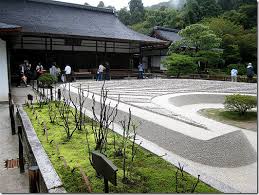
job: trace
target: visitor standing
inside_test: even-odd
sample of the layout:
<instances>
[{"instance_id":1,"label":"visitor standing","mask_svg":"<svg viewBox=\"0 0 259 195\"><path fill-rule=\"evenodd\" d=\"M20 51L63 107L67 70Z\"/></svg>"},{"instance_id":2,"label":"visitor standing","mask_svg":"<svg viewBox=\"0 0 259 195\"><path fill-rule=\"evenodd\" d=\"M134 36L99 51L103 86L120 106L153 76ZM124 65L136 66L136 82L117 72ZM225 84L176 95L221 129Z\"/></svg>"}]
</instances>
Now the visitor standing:
<instances>
[{"instance_id":1,"label":"visitor standing","mask_svg":"<svg viewBox=\"0 0 259 195\"><path fill-rule=\"evenodd\" d=\"M44 68L42 64L41 63L40 61L36 67L36 72L37 76L36 79L38 79L40 75L42 75L44 71Z\"/></svg>"},{"instance_id":2,"label":"visitor standing","mask_svg":"<svg viewBox=\"0 0 259 195\"><path fill-rule=\"evenodd\" d=\"M49 70L51 75L55 77L59 76L58 75L58 71L56 65L56 64L54 61L50 69Z\"/></svg>"},{"instance_id":3,"label":"visitor standing","mask_svg":"<svg viewBox=\"0 0 259 195\"><path fill-rule=\"evenodd\" d=\"M253 80L254 73L254 69L252 65L252 63L249 63L247 67L247 82L252 82Z\"/></svg>"},{"instance_id":4,"label":"visitor standing","mask_svg":"<svg viewBox=\"0 0 259 195\"><path fill-rule=\"evenodd\" d=\"M144 67L142 63L139 63L138 68L139 73L138 77L139 79L143 79L144 77L143 73L144 75Z\"/></svg>"},{"instance_id":5,"label":"visitor standing","mask_svg":"<svg viewBox=\"0 0 259 195\"><path fill-rule=\"evenodd\" d=\"M25 64L23 63L19 65L18 70L18 74L17 85L15 86L20 87L21 83L21 81L25 83L26 85L28 84L24 82L25 78Z\"/></svg>"},{"instance_id":6,"label":"visitor standing","mask_svg":"<svg viewBox=\"0 0 259 195\"><path fill-rule=\"evenodd\" d=\"M33 78L33 75L32 66L27 59L26 61L25 59L25 75L27 79L27 86L30 86L30 83Z\"/></svg>"},{"instance_id":7,"label":"visitor standing","mask_svg":"<svg viewBox=\"0 0 259 195\"><path fill-rule=\"evenodd\" d=\"M107 77L104 79L108 80L111 80L110 75L110 66L109 62L104 63L106 64L106 73L105 77Z\"/></svg>"},{"instance_id":8,"label":"visitor standing","mask_svg":"<svg viewBox=\"0 0 259 195\"><path fill-rule=\"evenodd\" d=\"M96 80L101 81L103 80L103 73L106 68L101 64L100 64L97 72L98 74L98 79Z\"/></svg>"},{"instance_id":9,"label":"visitor standing","mask_svg":"<svg viewBox=\"0 0 259 195\"><path fill-rule=\"evenodd\" d=\"M71 82L71 74L72 70L70 66L70 65L67 64L64 70L65 72L65 82Z\"/></svg>"},{"instance_id":10,"label":"visitor standing","mask_svg":"<svg viewBox=\"0 0 259 195\"><path fill-rule=\"evenodd\" d=\"M231 81L233 82L237 82L237 76L238 72L237 69L233 68L231 71Z\"/></svg>"}]
</instances>

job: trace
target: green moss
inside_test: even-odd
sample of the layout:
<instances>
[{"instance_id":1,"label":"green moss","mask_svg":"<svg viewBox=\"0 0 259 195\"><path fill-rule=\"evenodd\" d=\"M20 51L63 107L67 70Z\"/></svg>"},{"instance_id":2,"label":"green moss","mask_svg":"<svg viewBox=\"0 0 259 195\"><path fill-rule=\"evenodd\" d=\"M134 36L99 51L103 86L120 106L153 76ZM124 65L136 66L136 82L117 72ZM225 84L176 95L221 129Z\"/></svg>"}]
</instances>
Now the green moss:
<instances>
[{"instance_id":1,"label":"green moss","mask_svg":"<svg viewBox=\"0 0 259 195\"><path fill-rule=\"evenodd\" d=\"M246 129L250 130L257 131L257 112L252 112L254 111L248 112L244 115L241 115L237 112L231 111L227 111L224 109L203 109L199 111L200 114L208 118L210 118L220 122Z\"/></svg>"},{"instance_id":2,"label":"green moss","mask_svg":"<svg viewBox=\"0 0 259 195\"><path fill-rule=\"evenodd\" d=\"M46 141L46 137L43 132L43 124L38 125L35 115L33 115L32 110L26 107L25 109L29 116L36 132L41 142L53 165L64 184L65 189L69 192L87 192L87 190L82 179L78 166L81 166L88 177L94 193L102 193L104 187L103 180L96 177L96 173L89 161L85 132L76 131L70 141L66 141L66 135L64 129L59 125L50 123L47 105L40 109L35 105L35 109L38 114L40 121L44 121L48 129L48 142ZM166 193L175 192L175 176L177 168L159 157L142 148L138 150L133 166L132 170L129 175L129 181L126 185L122 183L123 174L122 165L122 158L114 156L113 141L113 135L110 133L106 156L118 167L117 178L118 186L109 185L110 189L110 192L117 193ZM219 193L219 191L200 181L196 189L196 193ZM186 176L189 184L195 183L197 179L187 173ZM92 132L89 140L91 149L94 149L95 144ZM67 162L68 168L65 169L64 162L60 156L63 156ZM87 130L91 133L91 125L87 123ZM121 140L121 137L116 134L118 144ZM56 144L58 144L60 154L58 155ZM127 161L131 159L128 158Z\"/></svg>"}]
</instances>

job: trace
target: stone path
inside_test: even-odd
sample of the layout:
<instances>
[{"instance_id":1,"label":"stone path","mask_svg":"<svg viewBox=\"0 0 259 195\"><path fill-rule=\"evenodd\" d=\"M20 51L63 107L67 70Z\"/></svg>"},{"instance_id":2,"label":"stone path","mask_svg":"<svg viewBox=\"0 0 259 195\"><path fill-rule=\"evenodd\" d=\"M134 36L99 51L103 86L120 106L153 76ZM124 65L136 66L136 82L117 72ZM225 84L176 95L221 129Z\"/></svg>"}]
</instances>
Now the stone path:
<instances>
[{"instance_id":1,"label":"stone path","mask_svg":"<svg viewBox=\"0 0 259 195\"><path fill-rule=\"evenodd\" d=\"M19 168L7 169L4 166L4 161L6 160L17 159L18 157L18 139L17 135L11 135L11 130L8 104L0 104L0 141L1 145L0 150L0 160L1 164L0 171L0 192L5 193L28 193L29 191L28 178L26 171L24 174L20 174L20 172Z\"/></svg>"},{"instance_id":2,"label":"stone path","mask_svg":"<svg viewBox=\"0 0 259 195\"><path fill-rule=\"evenodd\" d=\"M0 104L0 141L1 145L0 150L0 160L1 164L0 171L0 192L5 193L29 193L29 185L28 172L26 169L24 174L20 174L19 168L9 169L4 168L4 160L17 159L18 157L18 138L17 134L12 136L11 132L9 112L9 104ZM19 103L22 104L24 103L28 93L34 94L30 86L26 88L12 88L12 93L15 104Z\"/></svg>"}]
</instances>

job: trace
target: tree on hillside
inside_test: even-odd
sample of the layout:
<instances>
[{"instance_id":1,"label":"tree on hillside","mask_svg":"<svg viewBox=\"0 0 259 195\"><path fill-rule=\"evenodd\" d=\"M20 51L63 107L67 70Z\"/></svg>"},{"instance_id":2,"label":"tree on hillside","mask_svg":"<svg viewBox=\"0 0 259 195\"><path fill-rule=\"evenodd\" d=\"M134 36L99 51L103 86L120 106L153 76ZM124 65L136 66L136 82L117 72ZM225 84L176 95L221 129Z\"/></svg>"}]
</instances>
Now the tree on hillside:
<instances>
[{"instance_id":1,"label":"tree on hillside","mask_svg":"<svg viewBox=\"0 0 259 195\"><path fill-rule=\"evenodd\" d=\"M198 4L200 8L200 10L201 18L204 19L206 17L212 17L217 16L222 13L222 11L221 7L217 4L216 0L197 0Z\"/></svg>"},{"instance_id":2,"label":"tree on hillside","mask_svg":"<svg viewBox=\"0 0 259 195\"><path fill-rule=\"evenodd\" d=\"M244 15L245 15L244 22L243 20L243 25L245 29L249 29L257 26L257 4L248 4L240 6L239 10L237 11L240 13Z\"/></svg>"},{"instance_id":3,"label":"tree on hillside","mask_svg":"<svg viewBox=\"0 0 259 195\"><path fill-rule=\"evenodd\" d=\"M184 7L183 12L183 20L184 20L186 24L193 24L201 20L200 9L198 2L195 0L187 0L187 2Z\"/></svg>"},{"instance_id":4,"label":"tree on hillside","mask_svg":"<svg viewBox=\"0 0 259 195\"><path fill-rule=\"evenodd\" d=\"M240 55L242 59L242 61L246 63L249 62L253 62L253 64L256 64L257 62L257 33L255 32L248 32L248 33L241 36L238 43L240 51Z\"/></svg>"},{"instance_id":5,"label":"tree on hillside","mask_svg":"<svg viewBox=\"0 0 259 195\"><path fill-rule=\"evenodd\" d=\"M220 5L222 9L226 11L226 10L230 10L235 9L238 7L240 2L239 1L241 0L218 0L218 4Z\"/></svg>"},{"instance_id":6,"label":"tree on hillside","mask_svg":"<svg viewBox=\"0 0 259 195\"><path fill-rule=\"evenodd\" d=\"M129 2L129 6L131 17L131 23L134 24L138 23L142 21L143 21L145 13L144 7L142 1L143 0L132 0Z\"/></svg>"},{"instance_id":7,"label":"tree on hillside","mask_svg":"<svg viewBox=\"0 0 259 195\"><path fill-rule=\"evenodd\" d=\"M256 4L256 0L217 0L217 1L221 8L225 11L231 10L235 10L239 8L241 5L248 4Z\"/></svg>"},{"instance_id":8,"label":"tree on hillside","mask_svg":"<svg viewBox=\"0 0 259 195\"><path fill-rule=\"evenodd\" d=\"M194 47L196 50L196 52L200 50L206 50L219 47L221 42L221 38L220 38L211 30L207 26L200 24L195 24L188 26L179 32L179 35L182 36L182 40L178 41L174 44L172 45L176 45L179 47Z\"/></svg>"},{"instance_id":9,"label":"tree on hillside","mask_svg":"<svg viewBox=\"0 0 259 195\"><path fill-rule=\"evenodd\" d=\"M257 58L256 51L257 51L256 44L256 30L245 31L241 25L237 25L232 22L231 21L224 18L223 19L224 15L223 17L215 18L210 18L203 21L203 24L207 26L217 35L221 38L222 38L222 42L221 46L224 50L223 57L226 63L226 65L241 62L246 63L244 62L249 62L249 60L254 62Z\"/></svg>"},{"instance_id":10,"label":"tree on hillside","mask_svg":"<svg viewBox=\"0 0 259 195\"><path fill-rule=\"evenodd\" d=\"M246 15L237 11L238 10L232 10L224 12L221 17L230 21L237 25L243 25L246 19Z\"/></svg>"},{"instance_id":11,"label":"tree on hillside","mask_svg":"<svg viewBox=\"0 0 259 195\"><path fill-rule=\"evenodd\" d=\"M146 20L149 25L149 27L153 28L155 26L162 26L171 28L175 28L176 24L177 20L176 22L177 11L173 9L165 9L163 10L148 10L146 13L145 22Z\"/></svg>"},{"instance_id":12,"label":"tree on hillside","mask_svg":"<svg viewBox=\"0 0 259 195\"><path fill-rule=\"evenodd\" d=\"M125 6L123 9L122 7L122 9L118 11L118 17L121 22L126 25L130 25L131 23L131 17L130 13Z\"/></svg>"},{"instance_id":13,"label":"tree on hillside","mask_svg":"<svg viewBox=\"0 0 259 195\"><path fill-rule=\"evenodd\" d=\"M216 3L216 0L187 0L187 1L182 11L183 13L183 18L186 24L193 24L198 22L207 17L210 17L219 16L217 15L221 14L221 10L220 6Z\"/></svg>"},{"instance_id":14,"label":"tree on hillside","mask_svg":"<svg viewBox=\"0 0 259 195\"><path fill-rule=\"evenodd\" d=\"M203 20L203 24L207 26L217 35L221 38L222 38L221 48L224 48L223 57L225 61L225 65L236 63L240 63L241 59L238 42L239 38L243 33L244 35L244 30L242 26L241 25L237 25L230 21L222 17L216 18L211 18Z\"/></svg>"},{"instance_id":15,"label":"tree on hillside","mask_svg":"<svg viewBox=\"0 0 259 195\"><path fill-rule=\"evenodd\" d=\"M89 6L89 5L86 1L84 4L85 6Z\"/></svg>"},{"instance_id":16,"label":"tree on hillside","mask_svg":"<svg viewBox=\"0 0 259 195\"><path fill-rule=\"evenodd\" d=\"M235 24L231 21L222 17L217 17L213 18L209 18L202 21L202 23L206 26L208 26L210 30L211 30L217 35L222 38L225 35L230 34L228 35L238 36L244 33L244 30L242 26L241 25L237 25ZM224 40L223 41L224 43Z\"/></svg>"},{"instance_id":17,"label":"tree on hillside","mask_svg":"<svg viewBox=\"0 0 259 195\"><path fill-rule=\"evenodd\" d=\"M98 5L97 6L97 7L104 8L105 6L103 1L100 1Z\"/></svg>"}]
</instances>

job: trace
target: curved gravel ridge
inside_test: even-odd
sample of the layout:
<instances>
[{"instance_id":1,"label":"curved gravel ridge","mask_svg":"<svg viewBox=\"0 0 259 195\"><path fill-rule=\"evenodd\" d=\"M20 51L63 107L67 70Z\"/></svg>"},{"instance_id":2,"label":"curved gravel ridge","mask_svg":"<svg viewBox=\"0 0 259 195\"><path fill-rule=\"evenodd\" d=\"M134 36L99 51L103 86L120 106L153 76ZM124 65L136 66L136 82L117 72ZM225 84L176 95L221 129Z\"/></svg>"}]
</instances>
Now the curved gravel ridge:
<instances>
[{"instance_id":1,"label":"curved gravel ridge","mask_svg":"<svg viewBox=\"0 0 259 195\"><path fill-rule=\"evenodd\" d=\"M174 127L168 129L152 122L146 120L144 115L142 119L133 115L133 121L141 122L141 126L138 129L138 134L144 138L155 143L160 146L181 156L190 160L211 166L220 167L236 167L248 165L256 161L256 152L251 145L242 131L237 131L227 134L205 141L196 139L179 132L173 131ZM151 80L119 80L106 82L105 86L109 91L109 98L116 99L120 93L122 102L138 107L141 107L154 113L170 116L172 118L178 117L183 120L187 120L177 113L169 113L168 110L156 105L152 103L152 99L158 96L169 94L187 93L194 92L232 93L255 94L257 93L257 84L243 83L237 83L221 81L214 81L174 79L173 80L163 79L155 79ZM86 81L82 83L82 87L91 91L98 94L103 83L102 82ZM118 121L122 120L128 114L119 110ZM79 83L75 83L74 86L77 87Z\"/></svg>"},{"instance_id":2,"label":"curved gravel ridge","mask_svg":"<svg viewBox=\"0 0 259 195\"><path fill-rule=\"evenodd\" d=\"M203 164L216 167L222 167L231 168L243 166L248 165L253 163L257 161L257 156L256 152L245 136L242 131L237 131L214 138L206 141L193 138L181 133L166 128L154 123L138 117L134 116L133 112L132 120L136 123L141 123L137 131L138 135L170 151L187 159ZM127 119L128 113L118 110L118 116L115 122L118 124L122 120L126 117ZM92 101L90 96L83 106L91 111ZM97 113L101 107L97 101L96 106ZM72 98L75 99L76 97L75 93L72 93ZM98 102L98 97L96 99Z\"/></svg>"},{"instance_id":3,"label":"curved gravel ridge","mask_svg":"<svg viewBox=\"0 0 259 195\"><path fill-rule=\"evenodd\" d=\"M176 154L192 161L211 166L218 167L222 167L231 168L243 166L251 164L257 161L257 154L256 152L242 131L237 131L226 134L209 140L200 140L190 137L178 132L170 130L153 123L144 121L138 130L138 134L144 138ZM135 121L137 119L134 117Z\"/></svg>"}]
</instances>

